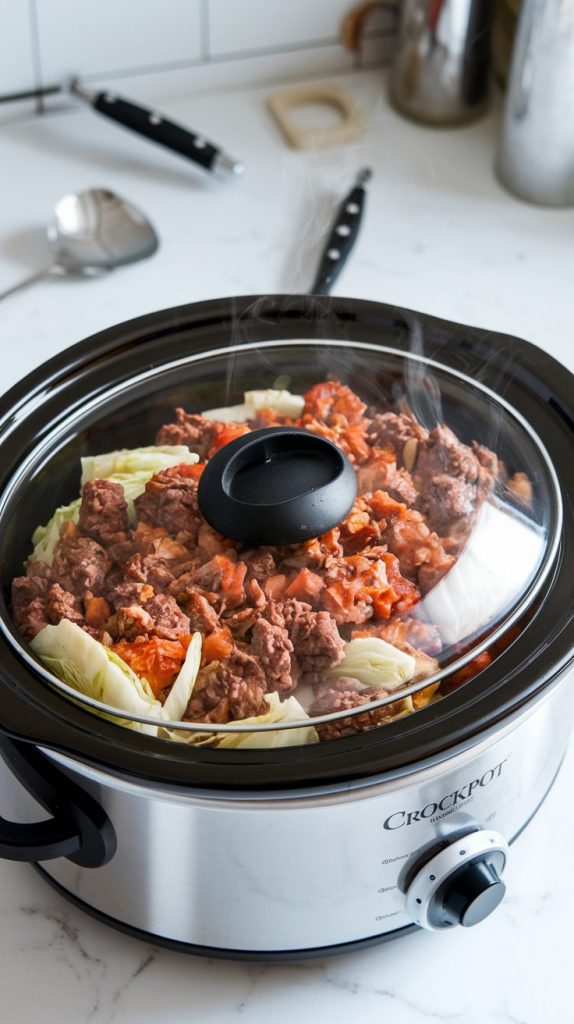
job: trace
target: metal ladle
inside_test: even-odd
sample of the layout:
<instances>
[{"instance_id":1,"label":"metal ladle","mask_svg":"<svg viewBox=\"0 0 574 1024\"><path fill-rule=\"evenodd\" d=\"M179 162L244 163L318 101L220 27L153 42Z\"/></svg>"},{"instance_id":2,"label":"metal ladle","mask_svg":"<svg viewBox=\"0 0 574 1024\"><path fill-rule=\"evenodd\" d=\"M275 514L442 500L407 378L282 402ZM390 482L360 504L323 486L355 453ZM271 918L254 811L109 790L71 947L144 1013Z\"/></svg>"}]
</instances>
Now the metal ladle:
<instances>
[{"instance_id":1,"label":"metal ladle","mask_svg":"<svg viewBox=\"0 0 574 1024\"><path fill-rule=\"evenodd\" d=\"M53 218L47 230L48 241L54 256L51 264L0 294L0 300L51 274L55 270L63 273L87 276L150 257L157 250L159 241L153 226L139 209L108 189L94 188L63 196L55 206Z\"/></svg>"}]
</instances>

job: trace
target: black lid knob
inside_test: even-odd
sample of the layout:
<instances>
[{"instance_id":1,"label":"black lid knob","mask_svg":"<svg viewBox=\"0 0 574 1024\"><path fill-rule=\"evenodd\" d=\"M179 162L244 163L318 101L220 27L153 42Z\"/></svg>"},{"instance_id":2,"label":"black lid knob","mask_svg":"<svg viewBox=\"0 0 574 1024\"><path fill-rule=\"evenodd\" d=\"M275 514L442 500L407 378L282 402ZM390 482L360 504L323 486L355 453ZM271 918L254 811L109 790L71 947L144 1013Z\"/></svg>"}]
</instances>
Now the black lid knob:
<instances>
[{"instance_id":1,"label":"black lid knob","mask_svg":"<svg viewBox=\"0 0 574 1024\"><path fill-rule=\"evenodd\" d=\"M505 895L506 887L493 864L487 860L480 860L466 864L456 872L449 881L447 890L442 899L442 915L451 923L470 927L485 919L499 904Z\"/></svg>"},{"instance_id":2,"label":"black lid knob","mask_svg":"<svg viewBox=\"0 0 574 1024\"><path fill-rule=\"evenodd\" d=\"M219 532L225 536L249 545L273 545L295 543L318 536L341 522L352 506L356 496L357 486L355 471L344 452L328 440L301 428L273 427L250 432L228 443L209 460L201 476L198 491L199 507L205 519Z\"/></svg>"}]
</instances>

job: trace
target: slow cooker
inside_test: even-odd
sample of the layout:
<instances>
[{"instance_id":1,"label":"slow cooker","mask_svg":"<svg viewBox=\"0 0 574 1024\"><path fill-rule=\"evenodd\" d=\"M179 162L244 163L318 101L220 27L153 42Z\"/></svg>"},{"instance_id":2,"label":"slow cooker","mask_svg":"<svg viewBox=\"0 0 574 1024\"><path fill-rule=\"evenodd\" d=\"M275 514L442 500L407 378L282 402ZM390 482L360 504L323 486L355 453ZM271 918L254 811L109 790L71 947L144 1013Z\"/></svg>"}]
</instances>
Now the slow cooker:
<instances>
[{"instance_id":1,"label":"slow cooker","mask_svg":"<svg viewBox=\"0 0 574 1024\"><path fill-rule=\"evenodd\" d=\"M60 893L108 924L149 941L202 955L248 959L292 959L359 948L423 927L433 931L476 924L497 906L512 875L511 845L535 814L559 771L574 716L572 567L574 558L574 378L550 356L526 341L371 302L298 296L213 300L147 315L88 338L37 369L2 398L0 405L1 656L0 661L0 856L30 862ZM238 403L247 388L287 387L299 393L326 379L338 379L371 404L408 402L422 421L446 423L464 442L477 441L528 478L534 495L529 508L499 502L473 559L473 533L454 568L447 600L439 607L445 635L452 631L449 658L437 665L437 699L366 730L347 729L322 743L219 746L172 741L130 727L59 684L17 632L10 604L10 584L30 552L30 537L47 513L78 495L80 456L149 443L168 412L181 405L191 412ZM314 716L314 725L352 719L357 710ZM245 724L218 725L220 733L240 733ZM485 614L485 565L491 598ZM426 684L418 682L403 692L414 695ZM203 723L206 736L217 728Z\"/></svg>"}]
</instances>

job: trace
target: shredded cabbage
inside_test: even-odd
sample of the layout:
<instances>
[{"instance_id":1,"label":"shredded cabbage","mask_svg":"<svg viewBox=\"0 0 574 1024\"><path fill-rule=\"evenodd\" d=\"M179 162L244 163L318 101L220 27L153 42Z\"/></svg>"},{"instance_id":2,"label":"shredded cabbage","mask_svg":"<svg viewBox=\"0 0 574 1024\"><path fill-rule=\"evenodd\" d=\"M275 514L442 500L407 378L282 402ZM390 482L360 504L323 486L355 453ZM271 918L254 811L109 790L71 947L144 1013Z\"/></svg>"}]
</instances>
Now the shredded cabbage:
<instances>
[{"instance_id":1,"label":"shredded cabbage","mask_svg":"<svg viewBox=\"0 0 574 1024\"><path fill-rule=\"evenodd\" d=\"M346 646L343 660L329 672L333 676L354 678L371 687L381 687L391 692L402 687L414 677L416 669L416 659L378 637L367 637L351 640Z\"/></svg>"},{"instance_id":2,"label":"shredded cabbage","mask_svg":"<svg viewBox=\"0 0 574 1024\"><path fill-rule=\"evenodd\" d=\"M248 733L243 732L223 734L218 744L219 748L256 748L279 747L314 743L320 740L314 727L310 725L304 725L300 728ZM242 720L241 724L258 725L269 723L281 723L293 721L304 721L310 718L295 697L290 697L282 702L275 691L264 696L269 708L269 712Z\"/></svg>"},{"instance_id":3,"label":"shredded cabbage","mask_svg":"<svg viewBox=\"0 0 574 1024\"><path fill-rule=\"evenodd\" d=\"M244 392L244 402L238 405L222 407L204 411L202 415L208 419L224 422L243 422L255 416L258 410L265 408L272 408L281 416L287 416L295 418L301 414L304 404L304 397L293 394L286 390L270 389L261 389Z\"/></svg>"},{"instance_id":4,"label":"shredded cabbage","mask_svg":"<svg viewBox=\"0 0 574 1024\"><path fill-rule=\"evenodd\" d=\"M98 479L114 479L117 474L126 475L140 474L149 478L162 470L183 463L194 464L199 461L199 456L183 445L174 446L151 446L132 449L123 449L81 459L82 472L81 487L89 480Z\"/></svg>"},{"instance_id":5,"label":"shredded cabbage","mask_svg":"<svg viewBox=\"0 0 574 1024\"><path fill-rule=\"evenodd\" d=\"M186 709L193 690L201 662L202 640L201 633L195 631L190 642L183 665L175 680L163 706L163 717L168 720L180 721Z\"/></svg>"},{"instance_id":6,"label":"shredded cabbage","mask_svg":"<svg viewBox=\"0 0 574 1024\"><path fill-rule=\"evenodd\" d=\"M164 706L156 699L147 680L139 678L117 654L96 640L74 623L64 618L57 626L45 626L31 642L32 649L51 672L78 692L122 711L163 720L180 720L185 710L194 685L201 654L201 635L194 634L185 661ZM138 731L157 736L159 727L125 720L121 724Z\"/></svg>"}]
</instances>

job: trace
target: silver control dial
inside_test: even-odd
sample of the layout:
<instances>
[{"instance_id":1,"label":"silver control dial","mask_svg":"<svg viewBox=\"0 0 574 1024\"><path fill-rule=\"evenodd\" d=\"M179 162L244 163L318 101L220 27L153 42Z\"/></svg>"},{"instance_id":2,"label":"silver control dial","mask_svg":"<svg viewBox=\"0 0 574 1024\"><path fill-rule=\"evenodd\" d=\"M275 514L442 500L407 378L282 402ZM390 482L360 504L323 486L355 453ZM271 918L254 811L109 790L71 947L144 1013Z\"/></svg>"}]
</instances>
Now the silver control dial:
<instances>
[{"instance_id":1,"label":"silver control dial","mask_svg":"<svg viewBox=\"0 0 574 1024\"><path fill-rule=\"evenodd\" d=\"M501 876L505 868L508 855L508 845L502 836L495 831L477 830L457 839L426 860L412 877L406 893L406 909L413 922L429 930L440 930L459 924L469 927L484 919L496 908L503 898L506 888Z\"/></svg>"}]
</instances>

